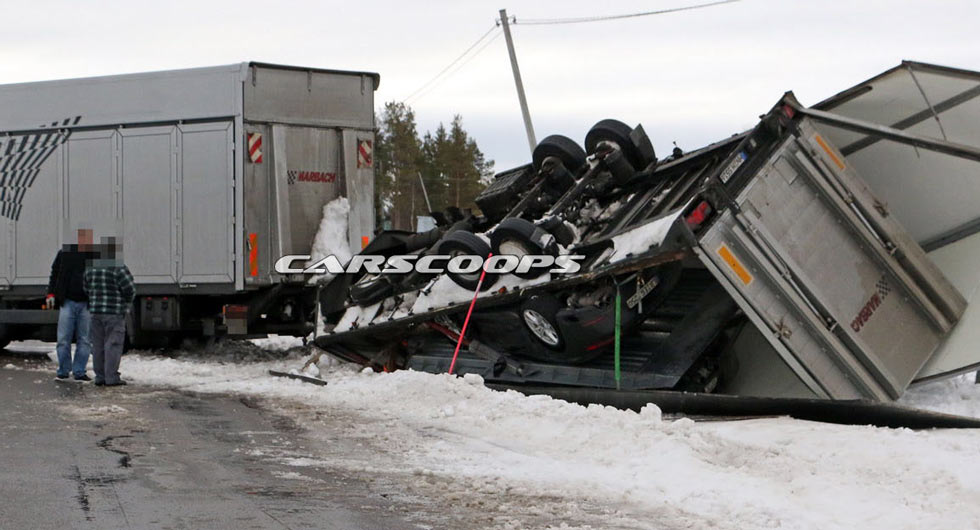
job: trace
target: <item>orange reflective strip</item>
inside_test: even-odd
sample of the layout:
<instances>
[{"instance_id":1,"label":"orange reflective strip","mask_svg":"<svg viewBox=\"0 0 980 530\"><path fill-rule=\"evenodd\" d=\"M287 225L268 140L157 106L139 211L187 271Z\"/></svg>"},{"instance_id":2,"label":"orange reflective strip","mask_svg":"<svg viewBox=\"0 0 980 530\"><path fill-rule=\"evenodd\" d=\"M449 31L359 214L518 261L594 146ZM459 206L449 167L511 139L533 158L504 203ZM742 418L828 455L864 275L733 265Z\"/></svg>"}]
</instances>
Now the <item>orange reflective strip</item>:
<instances>
[{"instance_id":1,"label":"orange reflective strip","mask_svg":"<svg viewBox=\"0 0 980 530\"><path fill-rule=\"evenodd\" d=\"M250 248L249 255L250 275L254 277L259 275L258 270L258 260L257 233L249 233L249 244Z\"/></svg>"},{"instance_id":2,"label":"orange reflective strip","mask_svg":"<svg viewBox=\"0 0 980 530\"><path fill-rule=\"evenodd\" d=\"M362 246L362 250L368 246L370 240L369 236L362 236L361 240Z\"/></svg>"},{"instance_id":3,"label":"orange reflective strip","mask_svg":"<svg viewBox=\"0 0 980 530\"><path fill-rule=\"evenodd\" d=\"M845 164L837 154L830 147L819 134L815 135L815 139L817 142L834 162L841 170L845 169Z\"/></svg>"},{"instance_id":4,"label":"orange reflective strip","mask_svg":"<svg viewBox=\"0 0 980 530\"><path fill-rule=\"evenodd\" d=\"M721 245L717 251L717 252L728 265L740 280L747 286L753 279L752 275L749 273L741 263L733 254L726 245Z\"/></svg>"}]
</instances>

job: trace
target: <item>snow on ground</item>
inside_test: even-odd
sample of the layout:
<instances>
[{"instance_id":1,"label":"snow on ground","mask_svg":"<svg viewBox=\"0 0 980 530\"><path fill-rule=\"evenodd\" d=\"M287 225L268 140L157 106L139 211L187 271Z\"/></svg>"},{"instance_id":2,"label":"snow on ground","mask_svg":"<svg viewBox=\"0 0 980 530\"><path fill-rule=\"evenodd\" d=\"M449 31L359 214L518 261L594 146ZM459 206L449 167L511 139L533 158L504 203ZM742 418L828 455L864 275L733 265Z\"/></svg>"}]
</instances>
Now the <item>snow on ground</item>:
<instances>
[{"instance_id":1,"label":"snow on ground","mask_svg":"<svg viewBox=\"0 0 980 530\"><path fill-rule=\"evenodd\" d=\"M125 356L121 372L132 384L169 386L207 394L231 392L263 397L282 406L282 410L313 409L333 420L326 423L306 422L311 431L340 428L364 450L360 453L340 450L335 439L323 444L334 452L280 456L286 466L327 466L363 474L400 473L408 485L444 481L429 491L455 502L477 495L479 507L496 513L535 514L557 526L566 521L589 521L592 528L917 528L977 528L980 520L980 433L970 430L919 431L824 424L786 419L766 419L724 422L666 421L652 404L638 413L597 406L584 407L545 397L490 391L476 375L460 378L407 371L379 374L329 362L321 364L325 388L267 375L268 369L298 369L304 359L294 352L290 357L247 363L216 362L200 356L170 358L136 353ZM903 403L949 412L980 413L980 391L964 377L910 391ZM487 525L508 528L527 527L526 519L497 517ZM602 513L589 512L585 506L602 507Z\"/></svg>"},{"instance_id":2,"label":"snow on ground","mask_svg":"<svg viewBox=\"0 0 980 530\"><path fill-rule=\"evenodd\" d=\"M273 334L265 338L253 339L249 339L251 343L265 350L274 351L285 351L293 348L302 347L303 343L302 338L290 336L282 336Z\"/></svg>"},{"instance_id":3,"label":"snow on ground","mask_svg":"<svg viewBox=\"0 0 980 530\"><path fill-rule=\"evenodd\" d=\"M913 388L907 391L898 402L915 407L953 414L975 417L980 417L980 387L977 383L977 374L972 372L949 379L937 381Z\"/></svg>"}]
</instances>

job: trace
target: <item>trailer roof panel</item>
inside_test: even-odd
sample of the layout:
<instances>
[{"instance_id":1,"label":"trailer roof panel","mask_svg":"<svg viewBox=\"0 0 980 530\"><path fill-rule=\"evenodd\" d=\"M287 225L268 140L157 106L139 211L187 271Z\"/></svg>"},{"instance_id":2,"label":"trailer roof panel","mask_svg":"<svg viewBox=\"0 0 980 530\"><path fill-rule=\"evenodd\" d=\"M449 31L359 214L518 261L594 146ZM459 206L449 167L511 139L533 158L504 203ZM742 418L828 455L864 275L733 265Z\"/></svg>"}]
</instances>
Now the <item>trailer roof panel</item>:
<instances>
[{"instance_id":1,"label":"trailer roof panel","mask_svg":"<svg viewBox=\"0 0 980 530\"><path fill-rule=\"evenodd\" d=\"M879 197L910 232L928 251L971 234L980 226L980 206L975 199L980 193L980 163L950 154L929 151L874 135L825 124L819 126L866 180ZM979 147L980 140L980 73L910 61L905 61L900 65L846 90L814 106L815 109L957 144Z\"/></svg>"},{"instance_id":2,"label":"trailer roof panel","mask_svg":"<svg viewBox=\"0 0 980 530\"><path fill-rule=\"evenodd\" d=\"M332 81L319 83L337 89L351 90L346 85L366 79L367 92L373 93L381 80L376 73L309 68L256 62L246 62L219 66L0 85L0 106L4 111L0 118L0 133L26 132L53 126L83 128L239 117L243 115L243 83L257 69L273 72L304 72L308 76ZM264 118L270 121L289 122L289 117L266 114ZM368 94L367 98L373 105L373 94ZM342 107L332 106L330 112ZM278 110L273 104L270 111ZM359 86L356 94L362 95Z\"/></svg>"}]
</instances>

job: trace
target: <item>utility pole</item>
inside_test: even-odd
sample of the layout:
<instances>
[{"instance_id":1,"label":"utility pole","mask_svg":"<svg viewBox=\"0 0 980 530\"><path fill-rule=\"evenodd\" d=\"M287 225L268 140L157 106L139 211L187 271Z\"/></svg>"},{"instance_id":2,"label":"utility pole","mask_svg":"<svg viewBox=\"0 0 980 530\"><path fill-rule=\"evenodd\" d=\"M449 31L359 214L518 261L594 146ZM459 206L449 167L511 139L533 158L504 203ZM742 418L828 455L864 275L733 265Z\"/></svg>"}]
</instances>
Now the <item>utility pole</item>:
<instances>
[{"instance_id":1,"label":"utility pole","mask_svg":"<svg viewBox=\"0 0 980 530\"><path fill-rule=\"evenodd\" d=\"M418 172L418 175L427 208L430 213L432 209L424 182L424 180L421 172Z\"/></svg>"},{"instance_id":2,"label":"utility pole","mask_svg":"<svg viewBox=\"0 0 980 530\"><path fill-rule=\"evenodd\" d=\"M508 50L520 105L530 148L532 153L537 144L529 112L525 94L510 30L508 17L505 8L499 11L502 26Z\"/></svg>"}]
</instances>

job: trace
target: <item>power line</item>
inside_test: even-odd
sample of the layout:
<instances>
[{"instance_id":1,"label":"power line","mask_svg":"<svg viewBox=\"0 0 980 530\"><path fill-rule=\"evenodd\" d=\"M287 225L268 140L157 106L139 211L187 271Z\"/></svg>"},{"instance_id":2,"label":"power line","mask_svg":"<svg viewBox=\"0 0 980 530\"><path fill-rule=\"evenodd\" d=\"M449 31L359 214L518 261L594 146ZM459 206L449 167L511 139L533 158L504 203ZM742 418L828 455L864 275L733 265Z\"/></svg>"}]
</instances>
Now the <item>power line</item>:
<instances>
[{"instance_id":1,"label":"power line","mask_svg":"<svg viewBox=\"0 0 980 530\"><path fill-rule=\"evenodd\" d=\"M413 99L423 96L440 83L453 75L490 45L502 33L498 33L489 40L484 42L499 26L499 21L493 25L473 43L436 74L401 101L406 103ZM521 19L513 18L513 24L532 25L547 25L570 24L606 21L685 11L737 2L741 0L721 0L703 4L643 12L618 15L571 18L541 19Z\"/></svg>"},{"instance_id":2,"label":"power line","mask_svg":"<svg viewBox=\"0 0 980 530\"><path fill-rule=\"evenodd\" d=\"M463 52L452 61L438 73L414 91L408 96L401 101L406 102L428 87L433 83L468 54L493 32L493 31L499 27L495 24Z\"/></svg>"},{"instance_id":3,"label":"power line","mask_svg":"<svg viewBox=\"0 0 980 530\"><path fill-rule=\"evenodd\" d=\"M627 14L617 15L571 18L549 19L514 19L513 24L530 25L547 25L570 24L606 21L647 16L691 10L737 2L741 0L723 0L714 2L690 6Z\"/></svg>"},{"instance_id":4,"label":"power line","mask_svg":"<svg viewBox=\"0 0 980 530\"><path fill-rule=\"evenodd\" d=\"M433 84L427 89L419 93L415 98L416 99L423 97L442 82L450 78L467 64L474 59L484 50L498 38L502 35L502 32L498 32L453 69L444 76L437 82ZM406 98L406 103L409 98Z\"/></svg>"}]
</instances>

